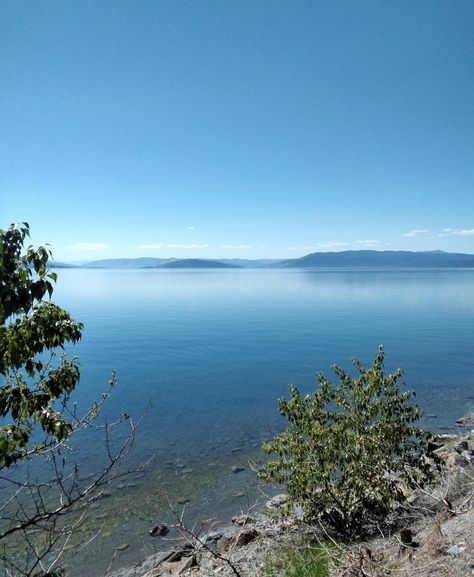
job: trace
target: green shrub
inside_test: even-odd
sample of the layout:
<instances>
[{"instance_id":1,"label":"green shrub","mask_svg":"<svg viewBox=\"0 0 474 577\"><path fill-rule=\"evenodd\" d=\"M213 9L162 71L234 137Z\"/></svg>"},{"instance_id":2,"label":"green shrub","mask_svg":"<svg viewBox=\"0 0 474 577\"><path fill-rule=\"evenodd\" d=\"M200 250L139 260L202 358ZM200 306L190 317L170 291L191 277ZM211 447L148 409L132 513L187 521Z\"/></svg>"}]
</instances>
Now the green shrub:
<instances>
[{"instance_id":1,"label":"green shrub","mask_svg":"<svg viewBox=\"0 0 474 577\"><path fill-rule=\"evenodd\" d=\"M425 458L427 443L433 436L415 425L422 415L419 407L412 403L413 391L403 391L402 369L388 375L384 375L384 349L380 346L372 367L366 369L357 360L353 361L359 376L354 379L337 365L331 368L340 381L336 385L318 372L319 389L303 398L295 386L290 386L290 400L279 400L279 411L289 420L289 427L280 435L263 445L264 452L275 456L260 474L264 480L284 485L293 503L301 506L308 522L322 521L328 529L348 536L362 533L372 523L387 514L394 504L404 499L400 484L414 486L432 480L432 473Z\"/></svg>"}]
</instances>

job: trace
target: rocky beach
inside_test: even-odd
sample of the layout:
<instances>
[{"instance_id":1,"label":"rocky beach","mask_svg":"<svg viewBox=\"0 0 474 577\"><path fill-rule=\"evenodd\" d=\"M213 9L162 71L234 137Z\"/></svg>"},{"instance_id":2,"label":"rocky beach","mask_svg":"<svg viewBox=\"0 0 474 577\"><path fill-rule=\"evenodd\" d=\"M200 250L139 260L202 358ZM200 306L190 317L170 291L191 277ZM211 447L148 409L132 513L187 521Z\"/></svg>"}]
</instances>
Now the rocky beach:
<instances>
[{"instance_id":1,"label":"rocky beach","mask_svg":"<svg viewBox=\"0 0 474 577\"><path fill-rule=\"evenodd\" d=\"M288 547L295 551L321 543L330 544L330 555L336 562L331 564L330 574L335 577L408 577L415 574L419 577L466 577L474 573L474 432L470 416L458 420L458 434L439 434L430 449L432 464L440 469L436 482L432 487L407 491L405 504L393 511L385 526L370 540L354 543L335 543L322 531L304 524L298 511L283 519L278 513L287 498L282 493L250 508L233 518L231 524L223 526L216 525L211 521L200 526L188 527L180 513L176 511L176 522L172 528L177 537L174 541L167 541L170 546L135 565L109 572L108 577L202 577L223 576L252 577L263 574L278 576L280 551ZM151 528L150 538L166 541L169 527L164 525Z\"/></svg>"}]
</instances>

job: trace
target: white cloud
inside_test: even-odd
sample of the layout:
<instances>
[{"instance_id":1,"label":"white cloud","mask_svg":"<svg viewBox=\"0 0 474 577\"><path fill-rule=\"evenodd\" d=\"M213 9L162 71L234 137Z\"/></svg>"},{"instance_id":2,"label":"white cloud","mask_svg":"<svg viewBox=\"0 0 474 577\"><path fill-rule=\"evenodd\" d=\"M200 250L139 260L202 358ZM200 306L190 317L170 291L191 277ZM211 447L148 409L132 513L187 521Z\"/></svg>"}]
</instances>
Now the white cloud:
<instances>
[{"instance_id":1,"label":"white cloud","mask_svg":"<svg viewBox=\"0 0 474 577\"><path fill-rule=\"evenodd\" d=\"M150 250L173 249L201 249L208 248L208 244L197 244L191 243L193 244L179 243L152 243L150 244L144 244L137 247L141 250Z\"/></svg>"},{"instance_id":2,"label":"white cloud","mask_svg":"<svg viewBox=\"0 0 474 577\"><path fill-rule=\"evenodd\" d=\"M439 237L454 236L474 236L474 228L468 229L458 229L445 228L443 231L438 234Z\"/></svg>"},{"instance_id":3,"label":"white cloud","mask_svg":"<svg viewBox=\"0 0 474 577\"><path fill-rule=\"evenodd\" d=\"M195 230L195 226L188 226L187 229L188 230L192 231Z\"/></svg>"},{"instance_id":4,"label":"white cloud","mask_svg":"<svg viewBox=\"0 0 474 577\"><path fill-rule=\"evenodd\" d=\"M144 244L139 246L138 248L142 250L149 250L162 249L166 247L166 244L164 243L153 243L149 244Z\"/></svg>"},{"instance_id":5,"label":"white cloud","mask_svg":"<svg viewBox=\"0 0 474 577\"><path fill-rule=\"evenodd\" d=\"M251 245L241 244L239 245L220 245L220 248L227 249L251 249L252 247Z\"/></svg>"},{"instance_id":6,"label":"white cloud","mask_svg":"<svg viewBox=\"0 0 474 577\"><path fill-rule=\"evenodd\" d=\"M365 247L374 247L379 246L383 243L382 242L378 240L357 240L353 243L357 246L360 247L360 246Z\"/></svg>"},{"instance_id":7,"label":"white cloud","mask_svg":"<svg viewBox=\"0 0 474 577\"><path fill-rule=\"evenodd\" d=\"M71 250L88 250L93 251L104 250L110 248L110 245L102 243L80 242L73 245L66 247Z\"/></svg>"},{"instance_id":8,"label":"white cloud","mask_svg":"<svg viewBox=\"0 0 474 577\"><path fill-rule=\"evenodd\" d=\"M427 229L415 229L400 235L403 237L416 237L420 235L424 235L429 233L429 230Z\"/></svg>"}]
</instances>

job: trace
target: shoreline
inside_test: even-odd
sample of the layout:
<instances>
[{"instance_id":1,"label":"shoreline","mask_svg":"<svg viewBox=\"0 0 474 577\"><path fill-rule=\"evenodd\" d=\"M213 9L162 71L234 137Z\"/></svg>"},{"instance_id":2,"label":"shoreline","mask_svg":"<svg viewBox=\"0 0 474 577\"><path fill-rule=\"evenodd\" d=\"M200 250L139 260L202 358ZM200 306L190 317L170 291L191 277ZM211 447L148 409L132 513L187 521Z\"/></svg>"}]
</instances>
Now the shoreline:
<instances>
[{"instance_id":1,"label":"shoreline","mask_svg":"<svg viewBox=\"0 0 474 577\"><path fill-rule=\"evenodd\" d=\"M106 577L158 577L168 575L211 577L216 574L223 575L235 575L229 562L239 567L239 575L249 577L256 575L255 571L263 568L267 555L274 554L280 545L298 534L299 519L295 516L285 521L277 521L271 516L270 509L277 509L284 501L284 496L277 495L260 504L264 506L263 510L253 510L234 517L230 523L220 525L210 524L197 535L182 529L181 543L149 556L136 565L114 569ZM453 558L456 566L463 563L470 566L474 559L474 553L471 549L462 559L448 552L450 547L464 554L466 548L458 544L462 531L467 532L470 525L474 531L474 490L470 497L470 508L446 515L446 502L454 509L455 505L435 493L443 494L443 486L449 483L456 484L453 480L459 471L469 471L474 489L474 478L471 473L474 468L474 430L470 430L470 425L458 423L459 427L464 427L464 432L456 435L448 433L436 435L439 446L435 451L445 464L445 468L433 488L430 498L437 502L437 511L430 520L431 525L439 513L444 529L444 549L440 549L437 562L449 566ZM390 540L374 540L372 545L384 550L388 562L393 562L393 551L398 539L394 534ZM410 505L416 505L427 499L427 492L414 490L407 501ZM428 529L419 522L416 530L420 535ZM401 513L394 513L400 516L396 524L400 525ZM457 576L447 571L446 576ZM424 573L419 573L417 577L424 577ZM457 515L456 522L451 520ZM462 506L469 504L466 500ZM301 536L305 531L300 529Z\"/></svg>"}]
</instances>

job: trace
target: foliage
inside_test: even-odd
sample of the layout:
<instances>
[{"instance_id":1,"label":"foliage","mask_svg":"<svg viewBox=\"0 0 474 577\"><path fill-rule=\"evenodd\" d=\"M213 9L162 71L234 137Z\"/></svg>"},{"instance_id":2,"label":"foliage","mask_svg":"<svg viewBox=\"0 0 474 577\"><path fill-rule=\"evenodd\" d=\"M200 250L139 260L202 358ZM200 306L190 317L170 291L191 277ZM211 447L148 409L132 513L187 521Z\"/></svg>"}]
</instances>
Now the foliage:
<instances>
[{"instance_id":1,"label":"foliage","mask_svg":"<svg viewBox=\"0 0 474 577\"><path fill-rule=\"evenodd\" d=\"M22 248L29 233L28 223L22 223L0 231L0 415L0 571L11 577L62 577L67 559L85 547L83 526L89 506L113 480L128 473L119 468L133 443L136 426L126 413L115 422L98 423L99 412L116 382L114 373L101 397L80 413L69 398L79 381L80 373L77 358L68 359L64 351L66 345L76 343L81 337L82 324L74 321L68 312L50 301L57 275L47 269L50 251L43 247ZM87 429L102 430L104 434L104 461L99 471L82 478L74 453L73 435ZM130 427L124 440L111 442L111 429L122 423Z\"/></svg>"},{"instance_id":2,"label":"foliage","mask_svg":"<svg viewBox=\"0 0 474 577\"><path fill-rule=\"evenodd\" d=\"M74 343L80 339L82 325L74 321L68 312L44 298L52 295L56 274L47 270L47 263L50 253L43 247L36 248L30 247L22 254L25 238L29 236L29 227L26 222L0 231L0 373L5 379L0 391L0 412L3 422L0 428L0 469L28 455L28 445L36 422L53 439L61 441L66 439L71 429L71 425L57 408L58 399L64 402L74 389L79 379L79 369L76 357L69 361L65 354L61 355L58 363L54 364L55 349L64 347L66 343ZM32 446L31 451L38 451L42 447Z\"/></svg>"},{"instance_id":3,"label":"foliage","mask_svg":"<svg viewBox=\"0 0 474 577\"><path fill-rule=\"evenodd\" d=\"M333 556L332 547L328 545L307 545L301 546L283 547L274 553L266 560L264 574L267 577L327 577L329 574L330 563Z\"/></svg>"},{"instance_id":4,"label":"foliage","mask_svg":"<svg viewBox=\"0 0 474 577\"><path fill-rule=\"evenodd\" d=\"M371 368L364 368L357 360L353 361L359 376L354 378L337 366L331 368L340 381L336 385L318 372L319 389L303 398L296 387L290 386L290 400L279 400L279 410L288 420L290 425L283 433L263 445L263 452L276 455L276 459L269 462L259 476L267 481L285 485L293 503L302 506L306 520L310 522L321 521L330 529L345 535L361 534L369 524L385 515L395 503L403 501L402 483L411 486L432 480L432 473L425 458L427 445L432 436L415 425L422 415L419 407L412 403L413 391L403 391L402 369L388 375L384 375L384 351L381 345Z\"/></svg>"}]
</instances>

